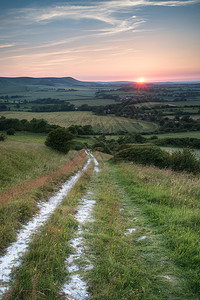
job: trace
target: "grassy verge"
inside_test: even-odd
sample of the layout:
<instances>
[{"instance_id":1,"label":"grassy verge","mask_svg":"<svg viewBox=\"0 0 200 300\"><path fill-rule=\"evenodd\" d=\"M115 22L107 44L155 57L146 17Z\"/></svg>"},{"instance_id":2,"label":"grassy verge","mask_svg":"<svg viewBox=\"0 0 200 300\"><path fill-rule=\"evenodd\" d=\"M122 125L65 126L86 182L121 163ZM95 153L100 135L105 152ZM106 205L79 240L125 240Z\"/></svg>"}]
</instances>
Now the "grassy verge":
<instances>
[{"instance_id":1,"label":"grassy verge","mask_svg":"<svg viewBox=\"0 0 200 300\"><path fill-rule=\"evenodd\" d=\"M24 131L18 131L14 133L16 134L14 135L7 135L7 141L13 141L27 143L35 143L44 144L45 140L46 140L47 134L45 133L35 133ZM7 133L5 132L1 132L5 134Z\"/></svg>"},{"instance_id":2,"label":"grassy verge","mask_svg":"<svg viewBox=\"0 0 200 300\"><path fill-rule=\"evenodd\" d=\"M139 206L137 201L133 201L133 196L128 189L130 184L129 177L132 173L126 174L127 165L121 166L110 166L102 171L93 190L96 190L97 204L95 212L95 222L90 227L91 232L87 236L88 244L94 256L93 263L94 267L89 276L89 288L91 295L91 299L159 299L199 299L193 292L189 285L187 280L182 275L182 269L177 267L171 256L171 252L167 247L167 243L158 226L155 226L143 211L143 207ZM127 228L133 228L136 230L132 234L125 236ZM119 186L118 181L123 185ZM134 197L139 195L134 193Z\"/></svg>"},{"instance_id":3,"label":"grassy verge","mask_svg":"<svg viewBox=\"0 0 200 300\"><path fill-rule=\"evenodd\" d=\"M40 201L46 201L55 191L63 181L64 181L71 175L78 170L83 166L87 159L86 154L82 153L77 153L73 160L70 161L71 156L68 157L68 164L66 164L61 168L55 172L50 174L47 176L40 177L23 185L16 188L12 189L1 195L0 218L0 253L3 253L8 245L15 240L16 236L16 231L36 213L38 209L36 204Z\"/></svg>"},{"instance_id":4,"label":"grassy verge","mask_svg":"<svg viewBox=\"0 0 200 300\"><path fill-rule=\"evenodd\" d=\"M168 249L170 250L170 255L174 260L190 283L190 290L200 296L200 244L199 240L200 208L200 192L199 187L200 183L200 179L194 176L178 174L168 170L161 170L151 167L143 167L132 164L122 164L116 167L117 171L117 180L125 189L131 199L132 203L135 203L148 217L150 222L157 227L160 233L162 233L166 241Z\"/></svg>"},{"instance_id":5,"label":"grassy verge","mask_svg":"<svg viewBox=\"0 0 200 300\"><path fill-rule=\"evenodd\" d=\"M74 151L69 152L68 155L64 155L58 152L52 150L45 146L41 144L35 143L27 143L10 141L6 141L1 143L0 156L0 192L15 186L23 184L25 181L29 181L41 176L49 174L56 171L71 160L76 157L77 153Z\"/></svg>"},{"instance_id":6,"label":"grassy verge","mask_svg":"<svg viewBox=\"0 0 200 300\"><path fill-rule=\"evenodd\" d=\"M4 298L9 299L60 299L61 297L59 290L67 275L67 271L65 267L65 261L66 257L70 252L70 247L68 242L77 226L77 222L74 217L74 213L78 200L84 192L93 169L90 167L81 178L56 210L40 232L36 234L30 245L29 250L25 255L22 265L15 271L13 276L15 280L14 285Z\"/></svg>"}]
</instances>

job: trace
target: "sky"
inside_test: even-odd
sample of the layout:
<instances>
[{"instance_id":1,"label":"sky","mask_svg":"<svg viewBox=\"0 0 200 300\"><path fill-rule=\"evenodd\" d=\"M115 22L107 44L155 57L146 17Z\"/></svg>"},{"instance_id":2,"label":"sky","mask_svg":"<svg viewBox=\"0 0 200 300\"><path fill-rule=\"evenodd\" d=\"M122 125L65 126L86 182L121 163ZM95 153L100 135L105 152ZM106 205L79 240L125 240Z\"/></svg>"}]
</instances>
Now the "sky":
<instances>
[{"instance_id":1,"label":"sky","mask_svg":"<svg viewBox=\"0 0 200 300\"><path fill-rule=\"evenodd\" d=\"M66 77L70 76L80 80L91 81L118 81L124 80L135 81L142 77L146 81L190 81L200 80L200 0L182 0L178 1L170 0L95 0L91 1L85 0L70 0L66 1L44 0L37 1L33 0L0 0L0 77L18 77L22 76L37 77Z\"/></svg>"}]
</instances>

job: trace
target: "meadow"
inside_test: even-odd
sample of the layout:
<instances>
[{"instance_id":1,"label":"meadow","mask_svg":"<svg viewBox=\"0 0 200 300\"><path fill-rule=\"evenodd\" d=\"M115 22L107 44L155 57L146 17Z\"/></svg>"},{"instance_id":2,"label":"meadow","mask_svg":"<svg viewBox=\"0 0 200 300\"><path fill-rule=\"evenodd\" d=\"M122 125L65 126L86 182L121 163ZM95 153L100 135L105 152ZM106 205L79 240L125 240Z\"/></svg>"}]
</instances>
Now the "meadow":
<instances>
[{"instance_id":1,"label":"meadow","mask_svg":"<svg viewBox=\"0 0 200 300\"><path fill-rule=\"evenodd\" d=\"M93 250L92 254L96 257L93 261L94 267L89 278L89 287L94 299L186 299L198 299L200 291L199 272L199 232L198 228L199 220L199 179L191 176L180 174L166 170L162 170L152 167L144 167L133 164L122 163L117 165L111 164L105 166L96 184L97 204L95 211L95 222L91 225L92 235L88 233L88 244Z\"/></svg>"},{"instance_id":2,"label":"meadow","mask_svg":"<svg viewBox=\"0 0 200 300\"><path fill-rule=\"evenodd\" d=\"M171 299L198 299L200 292L199 271L199 196L199 177L184 173L161 170L155 167L146 167L131 163L113 163L108 160L112 157L98 152L95 155L100 164L101 171L94 174L92 166L84 174L48 220L34 236L20 266L13 270L11 287L4 299L57 299L62 298L61 287L70 278L70 274L65 267L65 258L74 253L70 245L70 239L75 235L75 231L78 225L75 217L77 205L87 192L92 193L92 198L96 200L93 216L93 222L86 223L84 236L87 246L85 252L86 257L92 262L93 268L85 271L83 260L77 261L81 268L81 276L86 280L91 299L119 300L124 299L146 299L150 300ZM86 155L82 152L73 151L66 155L60 154L44 146L41 142L44 136L39 134L28 134L26 140L21 132L18 136L11 137L6 141L1 143L1 163L4 169L4 177L1 181L2 185L0 213L1 229L1 253L4 253L9 244L15 240L17 230L38 212L37 202L48 200L68 177L81 168L86 160Z\"/></svg>"},{"instance_id":3,"label":"meadow","mask_svg":"<svg viewBox=\"0 0 200 300\"><path fill-rule=\"evenodd\" d=\"M83 166L86 160L86 156L84 152L70 151L67 155L54 151L42 144L40 139L38 143L38 134L34 135L26 136L26 141L14 140L9 140L1 142L0 155L0 221L1 225L0 248L0 252L4 252L5 248L16 238L16 230L20 228L22 224L31 218L38 211L37 203L55 191L57 185L59 186L63 180L67 178Z\"/></svg>"},{"instance_id":4,"label":"meadow","mask_svg":"<svg viewBox=\"0 0 200 300\"><path fill-rule=\"evenodd\" d=\"M157 129L157 125L151 122L142 121L138 120L134 120L126 118L118 117L112 115L104 116L95 115L91 112L80 111L64 112L39 113L22 112L10 111L12 112L1 112L0 116L3 115L8 118L14 118L31 120L33 118L41 119L42 118L46 120L51 124L59 125L64 127L68 127L72 125L92 125L95 132L100 132L117 133L121 131L134 132L151 132Z\"/></svg>"},{"instance_id":5,"label":"meadow","mask_svg":"<svg viewBox=\"0 0 200 300\"><path fill-rule=\"evenodd\" d=\"M198 300L200 296L200 245L199 241L200 207L199 175L193 175L186 172L177 172L166 169L161 169L151 166L142 166L132 162L128 163L110 160L113 156L99 152L93 153L100 164L100 173L93 172L93 162L76 184L41 228L34 234L20 265L12 270L11 287L3 298L8 300L25 299L61 299L65 297L61 290L62 285L70 280L70 273L65 260L75 253L70 242L76 235L76 231L79 225L76 219L77 209L84 197L89 193L96 202L92 217L94 222L87 222L83 225L85 229L83 239L86 244L84 254L93 265L86 270L82 257L77 262L81 270L80 276L85 280L90 299L99 300L130 300L134 299L153 300L186 300L191 299ZM7 248L17 239L17 234L27 222L33 219L40 211L39 203L46 203L59 190L63 183L82 168L88 159L84 150L78 151L71 150L67 155L52 150L44 145L47 134L24 132L17 132L12 136L7 136L6 140L0 143L0 254L5 254ZM73 125L92 125L95 132L116 134L106 137L118 139L120 132L151 133L158 129L158 123L110 115L95 115L91 112L83 111L40 113L34 113L23 111L2 111L0 114L10 118L26 119L43 118L50 123L66 127ZM157 110L157 115L166 116L168 112L174 115L181 106L185 112L195 113L198 119L197 108L184 107L185 104L199 105L199 86L175 85L156 87L154 92L146 91L119 90L120 87L106 87L103 92L109 96L115 95L121 97L138 97L143 101L135 103L134 107L147 107L139 112L149 118L148 114ZM36 85L27 88L19 87L19 94L29 101L50 97L68 100L78 106L84 103L89 105L112 104L116 100L109 98L95 98L96 87L79 86L71 90L71 86L61 86L70 91L62 91L57 87L47 87ZM200 138L200 131L187 131L187 132L155 134L158 138L181 137ZM75 141L91 145L95 142L93 136L76 137ZM159 104L165 104L167 100L172 107L172 111L168 108L154 108ZM178 101L178 97L183 93L188 93L187 101ZM153 98L159 96L164 101L154 101ZM170 152L177 148L164 148ZM16 95L15 89L8 97ZM148 138L153 135L146 134Z\"/></svg>"}]
</instances>

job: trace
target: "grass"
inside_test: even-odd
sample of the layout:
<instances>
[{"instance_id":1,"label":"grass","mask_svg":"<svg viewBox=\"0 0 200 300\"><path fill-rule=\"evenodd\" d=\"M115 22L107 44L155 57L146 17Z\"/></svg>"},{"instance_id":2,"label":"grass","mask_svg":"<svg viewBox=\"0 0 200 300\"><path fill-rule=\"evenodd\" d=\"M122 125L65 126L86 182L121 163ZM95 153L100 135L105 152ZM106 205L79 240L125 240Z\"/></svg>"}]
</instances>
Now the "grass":
<instances>
[{"instance_id":1,"label":"grass","mask_svg":"<svg viewBox=\"0 0 200 300\"><path fill-rule=\"evenodd\" d=\"M77 222L74 216L74 207L76 207L78 200L85 191L92 169L89 168L63 201L61 205L57 208L51 217L42 229L34 238L30 245L29 251L26 253L21 266L15 271L15 281L13 286L9 293L5 297L5 299L58 299L62 297L59 294L59 289L66 279L67 273L65 266L65 262L66 256L70 254L71 250L70 249L69 240L72 236L72 234L77 226Z\"/></svg>"},{"instance_id":2,"label":"grass","mask_svg":"<svg viewBox=\"0 0 200 300\"><path fill-rule=\"evenodd\" d=\"M28 132L18 131L14 134L16 135L7 135L7 141L14 141L26 143L35 143L44 144L44 143L46 139L47 134L43 133L34 133ZM1 132L5 134L7 133L5 132Z\"/></svg>"},{"instance_id":3,"label":"grass","mask_svg":"<svg viewBox=\"0 0 200 300\"><path fill-rule=\"evenodd\" d=\"M0 241L0 252L3 253L8 245L16 239L16 231L38 211L37 204L40 200L45 201L49 195L53 193L59 184L83 166L87 158L84 152L71 151L68 155L58 154L57 152L49 151L48 148L41 149L39 144L34 148L32 144L16 145L13 141L10 145L10 141L1 152L3 158L0 162L2 168L1 177L0 210L0 225L1 230ZM16 148L13 149L13 142ZM48 160L50 156L52 160Z\"/></svg>"},{"instance_id":4,"label":"grass","mask_svg":"<svg viewBox=\"0 0 200 300\"><path fill-rule=\"evenodd\" d=\"M200 245L199 241L200 207L199 201L200 197L200 193L199 189L200 179L188 175L180 174L165 170L161 170L151 167L143 167L135 165L120 164L117 168L117 177L118 181L130 197L133 204L137 205L145 214L152 225L158 228L159 232L163 235L167 246L170 252L170 256L175 262L184 276L189 279L191 292L197 295L185 299L197 299L200 294L200 283L199 279L200 271Z\"/></svg>"},{"instance_id":5,"label":"grass","mask_svg":"<svg viewBox=\"0 0 200 300\"><path fill-rule=\"evenodd\" d=\"M189 132L184 132L170 133L158 134L154 134L159 138L187 138L185 137L194 138L200 138L200 131L187 131ZM153 134L154 135L149 135L148 137L155 135Z\"/></svg>"},{"instance_id":6,"label":"grass","mask_svg":"<svg viewBox=\"0 0 200 300\"><path fill-rule=\"evenodd\" d=\"M46 120L51 124L56 124L61 126L68 127L75 124L78 125L87 125L89 124L93 126L94 131L99 132L103 132L116 133L120 131L137 132L151 132L157 129L158 126L156 124L149 122L130 119L121 117L111 116L99 116L95 115L91 112L64 112L42 113L38 113L18 112L2 112L0 115L3 115L8 118L14 118L31 120L33 118L42 118Z\"/></svg>"},{"instance_id":7,"label":"grass","mask_svg":"<svg viewBox=\"0 0 200 300\"><path fill-rule=\"evenodd\" d=\"M126 299L198 299L189 286L187 281L182 274L182 269L178 266L176 266L163 236L160 232L160 228L154 225L138 204L133 199L133 195L126 191L127 186L130 182L124 185L121 180L125 180L125 169L129 167L127 165L117 166L113 166L105 167L94 185L94 190L96 194L97 204L95 211L95 221L93 225L89 225L90 231L86 236L88 241L88 245L94 256L93 261L94 267L88 276L89 282L89 290L91 294L91 299L115 299L117 300ZM125 233L128 228L135 228L134 233L126 236ZM123 175L121 179L121 171ZM143 239L139 238L146 237Z\"/></svg>"},{"instance_id":8,"label":"grass","mask_svg":"<svg viewBox=\"0 0 200 300\"><path fill-rule=\"evenodd\" d=\"M56 171L62 166L67 163L76 156L76 152L71 152L67 155L64 155L58 152L52 150L42 144L30 142L26 143L15 141L9 141L9 140L1 143L0 156L0 167L1 171L0 176L0 191L6 189L13 187L11 186L19 185L25 182L34 179L43 175L49 174Z\"/></svg>"}]
</instances>

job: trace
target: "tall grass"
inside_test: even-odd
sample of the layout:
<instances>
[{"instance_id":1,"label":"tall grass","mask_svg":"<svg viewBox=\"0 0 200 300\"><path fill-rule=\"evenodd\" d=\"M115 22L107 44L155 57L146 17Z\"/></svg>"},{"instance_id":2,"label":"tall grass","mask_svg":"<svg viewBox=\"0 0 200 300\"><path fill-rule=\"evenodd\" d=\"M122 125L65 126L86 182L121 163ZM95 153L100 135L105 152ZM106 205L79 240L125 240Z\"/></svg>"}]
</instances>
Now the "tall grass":
<instances>
[{"instance_id":1,"label":"tall grass","mask_svg":"<svg viewBox=\"0 0 200 300\"><path fill-rule=\"evenodd\" d=\"M64 155L52 150L41 144L31 143L24 143L11 141L7 141L1 144L0 155L0 192L13 186L22 184L23 182L31 180L36 178L40 176L48 174L57 170L62 166L67 163L71 160L76 156L76 152L71 152L67 155Z\"/></svg>"},{"instance_id":2,"label":"tall grass","mask_svg":"<svg viewBox=\"0 0 200 300\"><path fill-rule=\"evenodd\" d=\"M70 254L70 249L69 240L77 226L77 222L74 216L75 212L75 208L79 199L85 190L93 168L91 166L82 176L59 207L55 211L43 228L34 237L20 267L14 272L13 277L14 283L11 289L4 298L7 299L60 299L62 295L59 294L60 288L66 279L68 273L65 264L66 256Z\"/></svg>"},{"instance_id":3,"label":"tall grass","mask_svg":"<svg viewBox=\"0 0 200 300\"><path fill-rule=\"evenodd\" d=\"M158 300L165 299L198 299L188 286L187 279L182 278L181 270L175 266L162 235L157 227L152 225L140 207L133 202L132 195L126 193L122 185L118 185L118 176L120 177L121 168L112 165L104 168L96 181L94 188L97 204L95 211L95 220L93 224L88 226L90 230L87 235L88 244L94 257L92 260L94 265L93 269L88 276L89 282L89 290L91 294L91 299L103 299L107 300L114 299L119 300L124 299L146 299L150 300L154 299ZM136 230L131 234L126 235L128 227ZM145 238L140 240L141 236ZM124 165L124 172L126 167Z\"/></svg>"},{"instance_id":4,"label":"tall grass","mask_svg":"<svg viewBox=\"0 0 200 300\"><path fill-rule=\"evenodd\" d=\"M191 175L177 173L167 170L162 170L152 167L144 167L133 164L121 164L117 166L117 180L125 189L128 194L131 198L133 203L137 204L145 213L148 217L150 222L156 226L164 236L167 242L167 245L171 252L171 257L175 259L177 265L181 268L183 273L188 279L191 285L191 289L200 296L200 238L199 233L200 217L200 179Z\"/></svg>"},{"instance_id":5,"label":"tall grass","mask_svg":"<svg viewBox=\"0 0 200 300\"><path fill-rule=\"evenodd\" d=\"M40 201L46 201L62 182L75 172L81 168L87 159L86 153L82 151L78 152L72 152L67 155L52 154L52 161L48 156L49 153L48 148L46 154L44 152L42 157L44 162L48 163L46 169L39 163L43 161L39 158L35 158L35 168L37 165L37 170L33 176L31 166L28 170L27 166L29 163L27 157L31 157L31 153L28 152L29 148L26 147L27 155L22 155L24 152L21 153L21 160L24 156L24 164L27 175L28 173L34 179L23 182L24 175L16 169L10 163L10 170L13 170L13 176L14 174L15 170L18 176L16 180L22 183L21 184L10 188L0 194L1 199L0 204L0 253L3 253L8 245L16 239L16 231L36 213L38 209L36 204ZM7 181L11 179L11 173L7 175ZM60 162L60 167L58 170L56 163ZM47 175L42 176L42 172ZM50 166L50 162L52 162L52 167ZM16 158L13 154L12 158ZM55 168L56 172L52 172ZM37 150L34 149L33 153ZM19 163L18 161L14 166Z\"/></svg>"}]
</instances>

